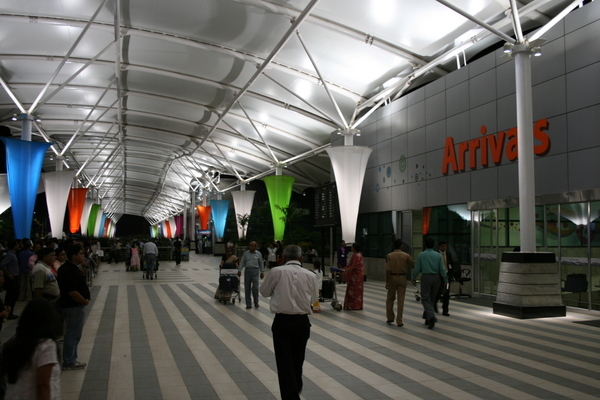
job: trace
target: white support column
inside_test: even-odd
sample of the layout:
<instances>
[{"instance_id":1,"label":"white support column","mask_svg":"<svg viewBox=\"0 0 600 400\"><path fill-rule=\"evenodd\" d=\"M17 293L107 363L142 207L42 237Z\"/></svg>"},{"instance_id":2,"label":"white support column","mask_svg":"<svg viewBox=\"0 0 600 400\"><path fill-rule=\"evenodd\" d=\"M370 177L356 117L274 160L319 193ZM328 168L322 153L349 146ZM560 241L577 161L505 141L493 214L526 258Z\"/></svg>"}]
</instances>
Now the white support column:
<instances>
[{"instance_id":1,"label":"white support column","mask_svg":"<svg viewBox=\"0 0 600 400\"><path fill-rule=\"evenodd\" d=\"M527 45L516 45L513 49L513 54L515 58L516 96L517 115L518 147L519 206L520 218L520 240L521 252L536 252L535 215L535 188L534 155L533 125L532 104L531 52Z\"/></svg>"}]
</instances>

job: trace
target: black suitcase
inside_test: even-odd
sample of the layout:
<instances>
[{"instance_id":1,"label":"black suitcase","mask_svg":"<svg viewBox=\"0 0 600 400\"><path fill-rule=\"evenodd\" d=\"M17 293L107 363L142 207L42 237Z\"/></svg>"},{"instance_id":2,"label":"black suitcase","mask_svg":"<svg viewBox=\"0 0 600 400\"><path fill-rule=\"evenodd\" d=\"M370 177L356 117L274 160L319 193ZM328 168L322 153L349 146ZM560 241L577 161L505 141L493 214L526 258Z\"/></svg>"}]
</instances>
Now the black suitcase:
<instances>
[{"instance_id":1,"label":"black suitcase","mask_svg":"<svg viewBox=\"0 0 600 400\"><path fill-rule=\"evenodd\" d=\"M331 299L333 298L334 290L334 284L333 280L329 279L323 279L322 284L321 297L325 299Z\"/></svg>"},{"instance_id":2,"label":"black suitcase","mask_svg":"<svg viewBox=\"0 0 600 400\"><path fill-rule=\"evenodd\" d=\"M237 291L238 289L239 283L239 279L237 276L233 275L222 275L219 279L219 289L222 291Z\"/></svg>"}]
</instances>

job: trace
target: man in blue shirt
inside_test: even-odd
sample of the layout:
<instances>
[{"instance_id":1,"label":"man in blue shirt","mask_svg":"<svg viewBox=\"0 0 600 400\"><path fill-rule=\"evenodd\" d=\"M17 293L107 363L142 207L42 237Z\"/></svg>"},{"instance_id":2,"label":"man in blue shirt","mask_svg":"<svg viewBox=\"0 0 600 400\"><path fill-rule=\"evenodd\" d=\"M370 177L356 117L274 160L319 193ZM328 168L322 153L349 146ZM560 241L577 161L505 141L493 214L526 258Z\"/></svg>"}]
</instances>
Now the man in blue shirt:
<instances>
[{"instance_id":1,"label":"man in blue shirt","mask_svg":"<svg viewBox=\"0 0 600 400\"><path fill-rule=\"evenodd\" d=\"M434 309L434 303L441 284L440 275L443 279L444 283L448 283L448 278L441 254L433 250L435 243L434 239L427 237L424 242L426 250L419 254L414 271L413 284L415 284L418 275L422 273L421 282L421 287L420 291L422 304L424 309L425 324L431 329L434 327L437 320Z\"/></svg>"}]
</instances>

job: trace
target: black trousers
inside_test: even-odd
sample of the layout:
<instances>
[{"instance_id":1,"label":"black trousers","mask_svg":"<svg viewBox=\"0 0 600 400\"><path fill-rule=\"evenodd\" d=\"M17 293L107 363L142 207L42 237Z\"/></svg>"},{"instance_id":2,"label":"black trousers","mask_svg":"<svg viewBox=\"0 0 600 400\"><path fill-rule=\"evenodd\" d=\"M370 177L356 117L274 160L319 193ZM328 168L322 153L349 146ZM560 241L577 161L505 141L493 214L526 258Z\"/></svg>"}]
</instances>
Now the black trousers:
<instances>
[{"instance_id":1,"label":"black trousers","mask_svg":"<svg viewBox=\"0 0 600 400\"><path fill-rule=\"evenodd\" d=\"M441 284L440 288L436 297L435 303L436 305L438 301L442 300L442 309L443 313L449 313L449 308L450 292L449 288L447 291L443 278L440 276Z\"/></svg>"},{"instance_id":2,"label":"black trousers","mask_svg":"<svg viewBox=\"0 0 600 400\"><path fill-rule=\"evenodd\" d=\"M5 277L4 287L6 292L4 303L5 306L9 306L11 309L11 316L14 311L15 305L18 299L20 290L20 277L15 275L13 281L7 277Z\"/></svg>"},{"instance_id":3,"label":"black trousers","mask_svg":"<svg viewBox=\"0 0 600 400\"><path fill-rule=\"evenodd\" d=\"M177 266L178 265L181 263L181 250L176 250L178 249L174 250L174 258Z\"/></svg>"},{"instance_id":4,"label":"black trousers","mask_svg":"<svg viewBox=\"0 0 600 400\"><path fill-rule=\"evenodd\" d=\"M303 384L302 379L302 368L305 357L306 346L310 335L310 329L311 325L309 320L308 315L296 315L276 314L273 323L272 327L274 346L278 375L278 379L282 400L299 400Z\"/></svg>"}]
</instances>

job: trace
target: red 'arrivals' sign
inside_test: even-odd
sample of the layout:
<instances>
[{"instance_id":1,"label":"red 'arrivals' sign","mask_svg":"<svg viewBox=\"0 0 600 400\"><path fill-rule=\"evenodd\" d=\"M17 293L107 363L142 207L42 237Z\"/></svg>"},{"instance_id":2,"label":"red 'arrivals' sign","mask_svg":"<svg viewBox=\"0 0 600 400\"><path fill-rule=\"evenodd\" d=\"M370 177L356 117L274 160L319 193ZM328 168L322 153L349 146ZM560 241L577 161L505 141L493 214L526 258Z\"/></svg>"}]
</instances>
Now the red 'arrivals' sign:
<instances>
[{"instance_id":1,"label":"red 'arrivals' sign","mask_svg":"<svg viewBox=\"0 0 600 400\"><path fill-rule=\"evenodd\" d=\"M446 140L442 165L442 173L447 176L449 167L455 172L464 172L466 168L467 156L469 163L469 169L476 169L478 156L482 167L488 167L490 160L496 165L500 164L505 151L508 160L512 161L516 160L518 156L517 145L517 128L512 128L506 131L501 131L491 135L485 136L487 133L487 126L482 126L480 130L482 137L477 138L458 143L456 148L453 137L447 137ZM536 155L543 156L547 154L551 147L551 142L549 137L546 132L549 127L549 123L547 119L541 119L534 123L533 133L534 139L538 141L534 146L534 152Z\"/></svg>"}]
</instances>

